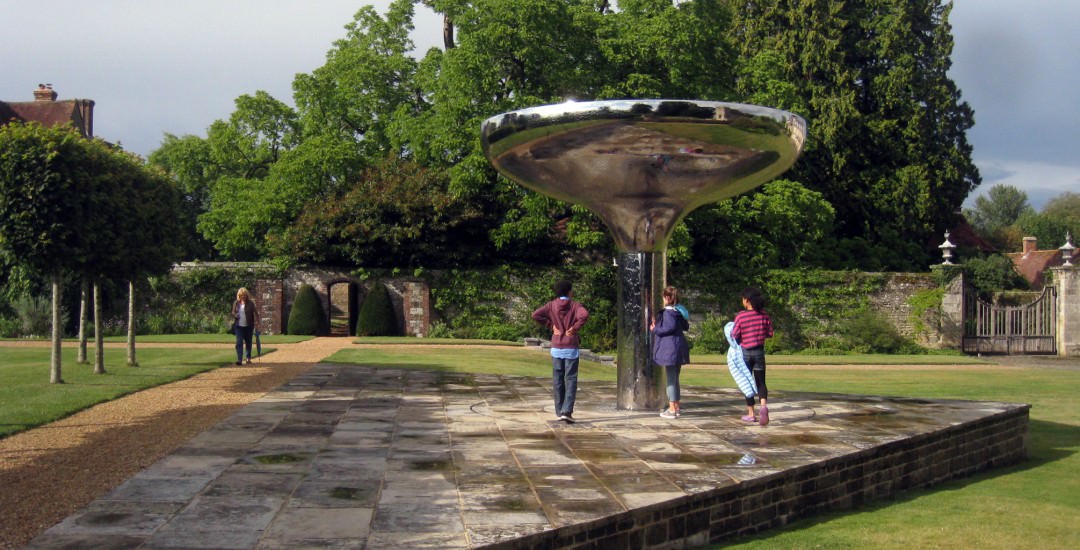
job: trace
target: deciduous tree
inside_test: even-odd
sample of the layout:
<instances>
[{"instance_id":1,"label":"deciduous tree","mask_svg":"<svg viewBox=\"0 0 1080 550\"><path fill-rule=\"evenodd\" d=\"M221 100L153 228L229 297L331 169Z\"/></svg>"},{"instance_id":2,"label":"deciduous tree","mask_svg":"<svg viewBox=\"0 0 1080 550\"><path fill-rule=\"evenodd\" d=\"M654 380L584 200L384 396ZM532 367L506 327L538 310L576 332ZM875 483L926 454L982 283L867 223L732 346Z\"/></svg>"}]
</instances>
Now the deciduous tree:
<instances>
[{"instance_id":1,"label":"deciduous tree","mask_svg":"<svg viewBox=\"0 0 1080 550\"><path fill-rule=\"evenodd\" d=\"M836 211L835 239L863 249L866 268L875 264L891 269L922 269L931 252L922 246L951 223L952 214L980 180L965 133L973 124L973 112L947 73L951 64L952 40L948 17L952 5L936 0L758 0L733 2L733 38L741 47L740 91L748 98L772 97L797 109L810 123L807 149L789 176L822 193ZM764 62L775 64L778 73L761 70Z\"/></svg>"},{"instance_id":2,"label":"deciduous tree","mask_svg":"<svg viewBox=\"0 0 1080 550\"><path fill-rule=\"evenodd\" d=\"M83 272L90 247L86 231L92 211L88 208L95 196L93 162L94 144L72 128L64 127L47 128L37 123L13 123L0 127L0 253L7 264L24 266L29 272L50 281L53 305L50 382L63 384L61 358L61 284L66 274Z\"/></svg>"},{"instance_id":3,"label":"deciduous tree","mask_svg":"<svg viewBox=\"0 0 1080 550\"><path fill-rule=\"evenodd\" d=\"M964 215L974 229L1001 250L1010 250L1020 244L1015 235L1017 221L1026 214L1036 214L1028 202L1027 194L1014 186L999 184L990 188L985 195L977 197L972 209L965 209Z\"/></svg>"}]
</instances>

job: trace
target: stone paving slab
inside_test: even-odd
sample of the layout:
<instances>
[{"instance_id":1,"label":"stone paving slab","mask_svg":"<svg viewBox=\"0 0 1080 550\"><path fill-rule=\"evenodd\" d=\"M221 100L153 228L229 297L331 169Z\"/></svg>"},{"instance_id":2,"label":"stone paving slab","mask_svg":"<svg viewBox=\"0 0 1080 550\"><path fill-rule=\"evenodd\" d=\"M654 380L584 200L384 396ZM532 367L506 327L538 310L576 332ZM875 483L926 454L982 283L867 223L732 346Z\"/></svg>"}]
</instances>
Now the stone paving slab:
<instances>
[{"instance_id":1,"label":"stone paving slab","mask_svg":"<svg viewBox=\"0 0 1080 550\"><path fill-rule=\"evenodd\" d=\"M370 368L352 365L322 364L251 404L36 538L26 548L265 549L290 548L519 548L572 547L578 541L624 541L629 548L704 543L714 531L767 528L774 519L754 519L750 505L764 504L775 516L785 505L769 503L824 494L823 509L853 504L834 490L860 475L860 496L883 496L911 485L912 467L886 457L879 449L894 448L893 454L921 455L911 444L938 434L956 432L998 417L1020 414L1026 428L1027 405L782 392L770 392L770 426L743 423L744 400L736 389L685 387L684 415L669 421L652 412L615 410L615 382L582 382L572 425L554 419L549 379ZM971 473L972 468L953 461L960 473L940 472L934 480ZM775 493L739 496L755 484ZM766 485L781 478L791 482L780 490ZM729 510L738 520L722 520L719 510ZM1001 455L1015 458L1016 452L1004 448Z\"/></svg>"}]
</instances>

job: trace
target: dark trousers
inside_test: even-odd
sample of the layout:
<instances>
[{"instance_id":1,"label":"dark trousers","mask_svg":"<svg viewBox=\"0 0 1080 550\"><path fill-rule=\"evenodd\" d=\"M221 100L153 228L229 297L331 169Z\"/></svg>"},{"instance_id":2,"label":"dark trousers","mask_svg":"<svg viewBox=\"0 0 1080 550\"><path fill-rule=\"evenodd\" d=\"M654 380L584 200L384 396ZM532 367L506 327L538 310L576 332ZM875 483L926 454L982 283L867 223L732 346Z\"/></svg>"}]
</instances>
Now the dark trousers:
<instances>
[{"instance_id":1,"label":"dark trousers","mask_svg":"<svg viewBox=\"0 0 1080 550\"><path fill-rule=\"evenodd\" d=\"M757 389L757 398L768 399L768 392L766 384L766 368L764 346L748 349L744 347L743 352L744 361L753 375ZM755 402L753 396L746 398L748 406L753 406Z\"/></svg>"},{"instance_id":2,"label":"dark trousers","mask_svg":"<svg viewBox=\"0 0 1080 550\"><path fill-rule=\"evenodd\" d=\"M244 359L244 352L246 348L246 356L250 361L252 348L254 327L250 326L245 327L235 326L235 346L238 363Z\"/></svg>"},{"instance_id":3,"label":"dark trousers","mask_svg":"<svg viewBox=\"0 0 1080 550\"><path fill-rule=\"evenodd\" d=\"M571 415L574 409L577 387L579 359L563 359L553 357L553 393L556 415Z\"/></svg>"}]
</instances>

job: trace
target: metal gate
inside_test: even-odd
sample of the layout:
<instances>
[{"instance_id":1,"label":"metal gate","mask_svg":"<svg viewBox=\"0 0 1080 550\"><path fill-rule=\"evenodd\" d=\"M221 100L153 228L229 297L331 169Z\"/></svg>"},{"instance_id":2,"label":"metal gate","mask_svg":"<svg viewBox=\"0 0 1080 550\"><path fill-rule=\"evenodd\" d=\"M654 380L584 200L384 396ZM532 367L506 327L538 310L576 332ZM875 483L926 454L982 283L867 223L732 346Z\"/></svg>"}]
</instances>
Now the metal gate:
<instances>
[{"instance_id":1,"label":"metal gate","mask_svg":"<svg viewBox=\"0 0 1080 550\"><path fill-rule=\"evenodd\" d=\"M964 289L964 335L962 339L962 348L965 353L976 354L1056 354L1057 294L1053 287L1047 286L1037 298L1028 304L1016 306L1005 306L992 304L981 298L971 289Z\"/></svg>"}]
</instances>

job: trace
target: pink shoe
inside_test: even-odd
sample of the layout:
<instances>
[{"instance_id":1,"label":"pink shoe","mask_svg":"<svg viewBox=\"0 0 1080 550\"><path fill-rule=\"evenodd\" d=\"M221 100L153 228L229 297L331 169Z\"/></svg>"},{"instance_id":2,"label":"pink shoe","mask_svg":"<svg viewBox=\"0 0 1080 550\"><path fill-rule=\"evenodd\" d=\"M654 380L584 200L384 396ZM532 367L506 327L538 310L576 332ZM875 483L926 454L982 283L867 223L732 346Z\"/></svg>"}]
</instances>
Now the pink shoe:
<instances>
[{"instance_id":1,"label":"pink shoe","mask_svg":"<svg viewBox=\"0 0 1080 550\"><path fill-rule=\"evenodd\" d=\"M767 406L761 405L759 413L759 424L763 427L769 425L769 415Z\"/></svg>"},{"instance_id":2,"label":"pink shoe","mask_svg":"<svg viewBox=\"0 0 1080 550\"><path fill-rule=\"evenodd\" d=\"M748 423L753 423L757 422L757 419L752 415L745 415L741 417L741 420Z\"/></svg>"}]
</instances>

